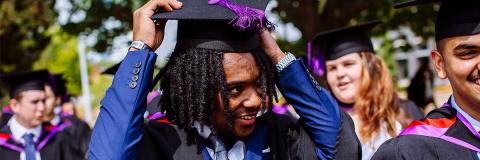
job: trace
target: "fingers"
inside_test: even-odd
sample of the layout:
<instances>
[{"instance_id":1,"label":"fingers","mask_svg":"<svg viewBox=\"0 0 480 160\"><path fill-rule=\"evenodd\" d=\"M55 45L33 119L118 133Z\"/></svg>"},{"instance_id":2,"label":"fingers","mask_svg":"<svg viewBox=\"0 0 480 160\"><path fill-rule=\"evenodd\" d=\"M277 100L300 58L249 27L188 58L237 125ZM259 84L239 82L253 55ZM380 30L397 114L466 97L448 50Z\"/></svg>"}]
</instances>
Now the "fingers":
<instances>
[{"instance_id":1,"label":"fingers","mask_svg":"<svg viewBox=\"0 0 480 160\"><path fill-rule=\"evenodd\" d=\"M175 0L171 0L167 3L174 9L180 9L183 5L183 3L179 1Z\"/></svg>"},{"instance_id":2,"label":"fingers","mask_svg":"<svg viewBox=\"0 0 480 160\"><path fill-rule=\"evenodd\" d=\"M269 31L268 30L264 30L260 32L260 37L261 45L263 48L265 52L271 59L275 64L279 62L285 56L283 52L278 45L275 40L271 35Z\"/></svg>"},{"instance_id":3,"label":"fingers","mask_svg":"<svg viewBox=\"0 0 480 160\"><path fill-rule=\"evenodd\" d=\"M143 6L135 11L134 14L138 14L144 16L148 16L148 17L152 16L155 12L155 11L160 9L161 10L168 12L172 11L175 9L180 9L183 5L182 3L176 0L152 0L148 2Z\"/></svg>"}]
</instances>

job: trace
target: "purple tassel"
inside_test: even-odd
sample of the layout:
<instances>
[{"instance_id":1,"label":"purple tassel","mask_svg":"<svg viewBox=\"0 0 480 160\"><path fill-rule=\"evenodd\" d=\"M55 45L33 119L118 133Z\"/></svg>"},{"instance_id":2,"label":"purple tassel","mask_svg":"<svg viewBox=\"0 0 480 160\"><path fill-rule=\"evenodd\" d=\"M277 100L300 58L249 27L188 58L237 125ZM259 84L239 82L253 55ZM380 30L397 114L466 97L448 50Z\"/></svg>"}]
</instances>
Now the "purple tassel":
<instances>
[{"instance_id":1,"label":"purple tassel","mask_svg":"<svg viewBox=\"0 0 480 160\"><path fill-rule=\"evenodd\" d=\"M270 31L274 30L275 26L274 24L267 20L264 11L257 9L233 3L228 0L209 0L207 4L214 5L219 5L229 9L230 10L234 12L234 13L238 16L229 23L232 24L232 25L242 31L243 30L252 29L257 30L259 31L264 29L265 28Z\"/></svg>"},{"instance_id":2,"label":"purple tassel","mask_svg":"<svg viewBox=\"0 0 480 160\"><path fill-rule=\"evenodd\" d=\"M314 74L315 75L320 76L324 76L325 72L325 61L323 55L325 54L321 53L317 53L315 57L315 55L313 55L312 46L312 42L308 42L307 45L308 61L308 65ZM317 47L316 49L318 49Z\"/></svg>"}]
</instances>

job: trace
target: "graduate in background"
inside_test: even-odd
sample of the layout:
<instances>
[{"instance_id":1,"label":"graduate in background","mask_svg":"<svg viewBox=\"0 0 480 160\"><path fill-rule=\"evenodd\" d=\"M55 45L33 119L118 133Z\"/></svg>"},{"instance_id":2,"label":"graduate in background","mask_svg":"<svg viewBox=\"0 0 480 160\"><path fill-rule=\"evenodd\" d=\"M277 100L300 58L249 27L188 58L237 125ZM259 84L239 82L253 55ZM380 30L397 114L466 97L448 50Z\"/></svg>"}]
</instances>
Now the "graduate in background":
<instances>
[{"instance_id":1,"label":"graduate in background","mask_svg":"<svg viewBox=\"0 0 480 160\"><path fill-rule=\"evenodd\" d=\"M11 105L7 105L3 107L1 113L2 116L0 118L0 127L2 127L7 124L9 119L13 116L13 112L10 106Z\"/></svg>"},{"instance_id":2,"label":"graduate in background","mask_svg":"<svg viewBox=\"0 0 480 160\"><path fill-rule=\"evenodd\" d=\"M48 81L45 86L46 99L45 104L45 113L43 117L43 121L51 124L55 126L59 126L66 123L70 123L72 124L64 129L64 135L71 138L70 145L73 152L79 157L85 157L88 149L88 144L90 140L91 130L88 124L74 115L75 114L68 114L62 113L62 108L63 104L69 102L69 97L67 92L66 83L61 74L57 74L55 75L49 74Z\"/></svg>"},{"instance_id":3,"label":"graduate in background","mask_svg":"<svg viewBox=\"0 0 480 160\"><path fill-rule=\"evenodd\" d=\"M89 159L214 159L219 160L232 159L332 159L339 125L339 110L332 96L313 80L301 60L296 60L292 54L285 55L267 31L259 31L269 26L264 16L264 10L268 1L264 0L233 2L225 0L183 0L183 4L174 0L151 0L134 13L133 41L130 50L116 74L112 84L101 103L101 111L93 131L92 140L90 144ZM146 97L149 91L156 56L154 51L162 42L165 19L179 19L179 25L176 48L165 68L165 74L161 84L162 91L161 106L173 124L165 123L161 121L150 121L144 126L142 116L146 107ZM293 105L301 117L300 123L292 123L288 117L272 113L270 109L275 95L275 81L289 103ZM241 24L228 23L235 19ZM154 14L158 9L165 12ZM279 72L278 82L274 77Z\"/></svg>"},{"instance_id":4,"label":"graduate in background","mask_svg":"<svg viewBox=\"0 0 480 160\"><path fill-rule=\"evenodd\" d=\"M435 24L435 36L437 44L437 49L431 51L431 57L438 75L440 78L449 80L453 90L453 94L443 107L432 111L428 114L424 120L414 122L397 137L386 142L381 146L373 158L375 160L388 160L413 159L434 160L439 159L452 160L456 159L469 160L478 160L480 156L480 110L480 17L480 1L476 0L442 0ZM415 0L399 4L395 6L399 8L414 5L434 2L431 0Z\"/></svg>"},{"instance_id":5,"label":"graduate in background","mask_svg":"<svg viewBox=\"0 0 480 160\"><path fill-rule=\"evenodd\" d=\"M350 114L355 124L355 130L362 144L361 150L362 154L362 159L366 160L370 159L381 144L385 141L397 135L406 125L412 121L412 116L408 111L412 111L416 119L422 118L423 114L415 105L406 107L402 106L400 98L396 94L394 88L394 83L388 70L382 59L375 55L372 43L367 33L372 28L382 22L378 20L355 26L336 29L317 34L310 43L311 53L310 58L324 64L325 68L326 79L330 89L344 111ZM319 71L314 70L316 74Z\"/></svg>"},{"instance_id":6,"label":"graduate in background","mask_svg":"<svg viewBox=\"0 0 480 160\"><path fill-rule=\"evenodd\" d=\"M419 68L416 73L412 79L410 84L407 89L408 99L413 101L422 111L425 115L431 111L436 108L433 95L434 89L434 79L435 77L434 72L431 68L429 58L425 57L420 60L421 64Z\"/></svg>"},{"instance_id":7,"label":"graduate in background","mask_svg":"<svg viewBox=\"0 0 480 160\"><path fill-rule=\"evenodd\" d=\"M45 110L45 103L46 97L44 89L48 73L46 70L37 71L20 73L15 73L7 75L1 75L1 80L10 87L9 92L10 98L9 105L13 113L13 117L9 119L8 123L0 129L0 156L2 159L15 160L46 160L79 159L73 156L74 154L68 148L69 143L62 135L62 130L72 124L66 123L58 126L54 126L47 123L43 123L43 118Z\"/></svg>"}]
</instances>

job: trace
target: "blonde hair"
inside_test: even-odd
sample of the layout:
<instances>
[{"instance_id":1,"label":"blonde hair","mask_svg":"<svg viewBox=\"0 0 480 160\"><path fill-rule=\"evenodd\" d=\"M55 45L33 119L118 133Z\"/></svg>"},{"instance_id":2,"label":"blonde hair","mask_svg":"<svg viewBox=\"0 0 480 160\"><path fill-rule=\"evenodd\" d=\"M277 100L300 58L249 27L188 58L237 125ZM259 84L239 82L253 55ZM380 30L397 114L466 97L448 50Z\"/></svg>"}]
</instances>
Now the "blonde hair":
<instances>
[{"instance_id":1,"label":"blonde hair","mask_svg":"<svg viewBox=\"0 0 480 160\"><path fill-rule=\"evenodd\" d=\"M390 136L395 137L397 132L395 125L399 111L399 104L398 104L393 81L387 68L382 59L369 52L360 52L359 54L362 60L362 67L360 87L357 95L362 95L355 99L354 112L359 118L361 125L359 128L360 138L363 142L367 141L377 134L381 127L386 123L386 131Z\"/></svg>"}]
</instances>

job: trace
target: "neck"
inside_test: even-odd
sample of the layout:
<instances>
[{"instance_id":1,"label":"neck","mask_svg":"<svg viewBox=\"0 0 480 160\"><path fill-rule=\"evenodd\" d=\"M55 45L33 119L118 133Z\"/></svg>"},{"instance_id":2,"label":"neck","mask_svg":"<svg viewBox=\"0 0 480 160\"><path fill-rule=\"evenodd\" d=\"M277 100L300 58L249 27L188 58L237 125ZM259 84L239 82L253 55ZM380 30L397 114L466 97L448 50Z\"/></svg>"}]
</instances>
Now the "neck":
<instances>
[{"instance_id":1,"label":"neck","mask_svg":"<svg viewBox=\"0 0 480 160\"><path fill-rule=\"evenodd\" d=\"M21 126L27 129L32 129L36 127L38 126L34 126L30 125L29 124L24 122L16 117L15 116L15 121Z\"/></svg>"},{"instance_id":2,"label":"neck","mask_svg":"<svg viewBox=\"0 0 480 160\"><path fill-rule=\"evenodd\" d=\"M224 133L220 132L218 136L219 136L219 137L225 145L225 147L230 148L232 147L230 146L233 146L237 140L233 134L229 133Z\"/></svg>"},{"instance_id":3,"label":"neck","mask_svg":"<svg viewBox=\"0 0 480 160\"><path fill-rule=\"evenodd\" d=\"M45 115L43 120L46 122L48 122L54 119L55 115L53 112Z\"/></svg>"},{"instance_id":4,"label":"neck","mask_svg":"<svg viewBox=\"0 0 480 160\"><path fill-rule=\"evenodd\" d=\"M477 120L478 121L480 121L480 109L478 105L478 103L473 102L467 98L463 97L459 94L453 93L454 97L455 97L455 101L459 107L473 118Z\"/></svg>"}]
</instances>

